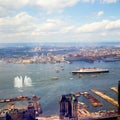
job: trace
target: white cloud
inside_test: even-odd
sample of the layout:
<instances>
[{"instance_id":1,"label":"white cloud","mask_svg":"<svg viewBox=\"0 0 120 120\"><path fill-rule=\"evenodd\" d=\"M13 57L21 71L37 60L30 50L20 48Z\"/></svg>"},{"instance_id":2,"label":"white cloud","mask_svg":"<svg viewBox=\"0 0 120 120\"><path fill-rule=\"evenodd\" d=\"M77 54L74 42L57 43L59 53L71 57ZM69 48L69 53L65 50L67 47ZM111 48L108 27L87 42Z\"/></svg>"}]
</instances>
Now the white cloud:
<instances>
[{"instance_id":1,"label":"white cloud","mask_svg":"<svg viewBox=\"0 0 120 120\"><path fill-rule=\"evenodd\" d=\"M47 19L45 23L37 25L36 28L32 33L34 35L42 35L40 34L45 35L51 35L49 34L53 35L54 33L54 35L59 34L64 34L69 32L75 27L72 25L70 25L61 20L57 19Z\"/></svg>"},{"instance_id":2,"label":"white cloud","mask_svg":"<svg viewBox=\"0 0 120 120\"><path fill-rule=\"evenodd\" d=\"M100 0L102 4L103 3L115 3L119 0Z\"/></svg>"},{"instance_id":3,"label":"white cloud","mask_svg":"<svg viewBox=\"0 0 120 120\"><path fill-rule=\"evenodd\" d=\"M101 32L105 32L106 31L107 32L113 30L120 31L120 20L112 21L106 20L104 20L100 22L95 22L88 24L82 26L78 28L78 32L81 32L90 33L88 32L92 33Z\"/></svg>"},{"instance_id":4,"label":"white cloud","mask_svg":"<svg viewBox=\"0 0 120 120\"><path fill-rule=\"evenodd\" d=\"M112 22L109 21L105 28L108 30L120 30L120 20L118 20L115 22L112 21Z\"/></svg>"},{"instance_id":5,"label":"white cloud","mask_svg":"<svg viewBox=\"0 0 120 120\"><path fill-rule=\"evenodd\" d=\"M35 18L31 16L24 12L20 13L13 17L8 17L0 18L0 25L15 25L26 24L31 23L37 21L37 18Z\"/></svg>"},{"instance_id":6,"label":"white cloud","mask_svg":"<svg viewBox=\"0 0 120 120\"><path fill-rule=\"evenodd\" d=\"M46 10L50 12L52 12L56 10L56 12L65 9L63 8L74 6L77 2L78 4L79 0L48 0L50 1L46 0L36 0L36 3L35 1L33 5L40 7L41 7Z\"/></svg>"},{"instance_id":7,"label":"white cloud","mask_svg":"<svg viewBox=\"0 0 120 120\"><path fill-rule=\"evenodd\" d=\"M97 13L97 17L100 17L104 15L104 12L102 11L100 11Z\"/></svg>"},{"instance_id":8,"label":"white cloud","mask_svg":"<svg viewBox=\"0 0 120 120\"><path fill-rule=\"evenodd\" d=\"M54 35L54 39L61 34L64 34L66 32L68 33L72 28L73 27L69 25L63 21L58 19L46 19L46 21L44 21L44 23L39 20L41 19L36 18L31 16L26 13L21 13L13 17L10 17L0 18L0 31L1 41L0 42L4 42L2 40L7 41L7 42L11 40L11 42L15 42L15 41L19 42L23 42L21 40L25 41L28 40L33 40L38 39L36 40L44 39L48 40L50 38L52 39Z\"/></svg>"},{"instance_id":9,"label":"white cloud","mask_svg":"<svg viewBox=\"0 0 120 120\"><path fill-rule=\"evenodd\" d=\"M12 13L3 7L0 7L0 17L8 16L10 16L8 15Z\"/></svg>"},{"instance_id":10,"label":"white cloud","mask_svg":"<svg viewBox=\"0 0 120 120\"><path fill-rule=\"evenodd\" d=\"M65 8L75 6L75 5L81 3L79 2L90 3L94 3L98 1L96 0L17 0L17 3L16 0L1 0L0 3L0 17L11 16L13 16L17 14L21 11L25 10L29 11L34 10L39 13L35 14L38 15L40 13L46 15L45 13L50 13L50 14L54 12L54 13L58 12L62 13ZM117 0L97 0L100 2L104 3L108 3L117 2ZM103 11L99 11L96 15L98 17L102 16L104 13ZM29 10L26 9L30 8L29 9Z\"/></svg>"},{"instance_id":11,"label":"white cloud","mask_svg":"<svg viewBox=\"0 0 120 120\"><path fill-rule=\"evenodd\" d=\"M85 24L81 26L73 25L75 24L70 24L63 20L57 19L46 19L43 23L43 20L41 23L40 19L36 18L31 16L26 13L21 13L13 17L10 17L0 18L0 34L1 38L0 42L23 42L25 41L29 42L29 40L34 41L58 41L81 40L91 40L91 39L95 41L100 40L106 39L107 40L114 39L119 40L120 36L120 20L111 21L109 20L102 20L102 21Z\"/></svg>"},{"instance_id":12,"label":"white cloud","mask_svg":"<svg viewBox=\"0 0 120 120\"><path fill-rule=\"evenodd\" d=\"M0 14L1 12L0 16L6 16L10 15L9 16L17 14L20 10L22 10L27 7L28 8L32 9L36 9L36 8L40 10L43 10L48 13L57 12L62 12L65 8L74 6L79 3L81 2L88 3L94 3L98 1L96 0L16 0L18 1L14 0L1 0L0 3ZM104 3L114 3L118 1L116 0L99 0L99 2Z\"/></svg>"},{"instance_id":13,"label":"white cloud","mask_svg":"<svg viewBox=\"0 0 120 120\"><path fill-rule=\"evenodd\" d=\"M41 10L42 9L48 12L49 13L54 12L58 12L63 11L64 8L73 6L79 2L81 0L17 0L17 3L16 0L1 0L0 3L0 10L1 8L3 12L1 13L5 15L4 16L6 15L6 11L10 13L10 11L15 11L13 10L18 11L21 9L29 6L29 8L35 9L37 8ZM4 12L3 10L4 8ZM8 16L8 13L7 14Z\"/></svg>"},{"instance_id":14,"label":"white cloud","mask_svg":"<svg viewBox=\"0 0 120 120\"><path fill-rule=\"evenodd\" d=\"M18 1L14 0L1 0L0 2L0 6L8 9L19 9L28 4L29 2L29 0L16 0Z\"/></svg>"},{"instance_id":15,"label":"white cloud","mask_svg":"<svg viewBox=\"0 0 120 120\"><path fill-rule=\"evenodd\" d=\"M38 19L31 16L26 13L21 13L13 17L10 17L0 18L0 33L7 34L5 35L10 34L14 34L20 32L18 33L23 32L24 32L28 30L29 31L33 29L35 25L34 24L37 20Z\"/></svg>"},{"instance_id":16,"label":"white cloud","mask_svg":"<svg viewBox=\"0 0 120 120\"><path fill-rule=\"evenodd\" d=\"M94 3L96 1L94 0L79 0L82 2L87 2Z\"/></svg>"}]
</instances>

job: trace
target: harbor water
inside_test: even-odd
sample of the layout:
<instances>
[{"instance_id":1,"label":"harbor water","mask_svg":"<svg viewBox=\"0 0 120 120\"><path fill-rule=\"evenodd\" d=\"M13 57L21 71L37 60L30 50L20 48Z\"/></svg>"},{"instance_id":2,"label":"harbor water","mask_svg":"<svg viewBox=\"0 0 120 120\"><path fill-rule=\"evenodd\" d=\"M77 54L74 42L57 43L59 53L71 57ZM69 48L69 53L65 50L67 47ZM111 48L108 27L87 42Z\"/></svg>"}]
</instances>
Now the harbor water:
<instances>
[{"instance_id":1,"label":"harbor water","mask_svg":"<svg viewBox=\"0 0 120 120\"><path fill-rule=\"evenodd\" d=\"M88 110L92 111L107 110L113 110L118 108L107 102L100 97L91 92L90 89L94 89L105 92L107 95L117 100L117 93L116 93L109 88L115 86L116 87L118 86L118 82L120 79L120 63L119 61L115 62L98 62L90 63L78 61L79 62L74 62L71 64L66 63L62 63L50 64L51 63L43 64L16 64L10 63L0 62L0 99L5 99L14 97L22 95L30 96L35 95L37 95L41 97L40 101L42 106L43 114L44 115L58 115L59 113L59 102L61 95L66 94L78 92L86 91L93 95L95 97L99 99L103 105L104 106L98 107L92 107L92 106L88 99L87 99L82 96L79 99L79 101L84 102L88 105ZM92 74L86 75L82 75L80 76L71 74L71 71L82 67L86 67L86 68L90 67L92 68L94 67L105 68L109 70L109 73ZM4 107L5 103L0 103L0 108ZM21 76L24 82L22 84L19 79ZM28 76L29 80L27 78ZM57 78L55 79L52 78Z\"/></svg>"}]
</instances>

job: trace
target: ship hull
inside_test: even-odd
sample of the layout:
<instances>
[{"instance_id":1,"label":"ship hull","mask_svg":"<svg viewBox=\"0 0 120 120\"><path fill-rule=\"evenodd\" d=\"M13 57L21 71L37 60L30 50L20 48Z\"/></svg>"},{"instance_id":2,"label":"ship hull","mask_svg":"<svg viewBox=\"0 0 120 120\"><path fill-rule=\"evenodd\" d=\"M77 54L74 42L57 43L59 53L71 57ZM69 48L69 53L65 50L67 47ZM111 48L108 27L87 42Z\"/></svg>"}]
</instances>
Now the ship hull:
<instances>
[{"instance_id":1,"label":"ship hull","mask_svg":"<svg viewBox=\"0 0 120 120\"><path fill-rule=\"evenodd\" d=\"M72 71L73 74L77 74L78 73L83 74L87 74L100 73L108 73L110 71L106 70L104 71L88 71L90 72L86 71L83 72L79 71Z\"/></svg>"}]
</instances>

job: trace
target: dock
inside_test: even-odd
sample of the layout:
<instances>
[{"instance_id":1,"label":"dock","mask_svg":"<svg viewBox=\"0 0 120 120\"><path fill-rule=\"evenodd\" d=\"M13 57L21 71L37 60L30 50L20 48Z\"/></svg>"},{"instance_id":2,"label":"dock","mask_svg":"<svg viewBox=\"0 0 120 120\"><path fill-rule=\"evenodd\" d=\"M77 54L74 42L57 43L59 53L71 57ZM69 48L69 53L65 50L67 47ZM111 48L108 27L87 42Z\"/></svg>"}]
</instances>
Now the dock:
<instances>
[{"instance_id":1,"label":"dock","mask_svg":"<svg viewBox=\"0 0 120 120\"><path fill-rule=\"evenodd\" d=\"M118 103L119 102L110 97L106 95L104 95L106 94L97 90L91 89L91 91L101 97L115 106L119 107Z\"/></svg>"},{"instance_id":2,"label":"dock","mask_svg":"<svg viewBox=\"0 0 120 120\"><path fill-rule=\"evenodd\" d=\"M96 98L92 96L92 95L87 92L83 92L83 96L90 100L90 101L92 105L92 106L97 107L102 106L101 102Z\"/></svg>"},{"instance_id":3,"label":"dock","mask_svg":"<svg viewBox=\"0 0 120 120\"><path fill-rule=\"evenodd\" d=\"M118 88L116 87L111 87L110 89L116 92L117 94L118 92Z\"/></svg>"},{"instance_id":4,"label":"dock","mask_svg":"<svg viewBox=\"0 0 120 120\"><path fill-rule=\"evenodd\" d=\"M73 94L77 97L80 97L81 93L82 92L77 92Z\"/></svg>"},{"instance_id":5,"label":"dock","mask_svg":"<svg viewBox=\"0 0 120 120\"><path fill-rule=\"evenodd\" d=\"M0 103L4 103L7 102L5 103L9 102L22 101L27 101L32 99L27 96L19 96L17 97L16 97L8 99L0 99Z\"/></svg>"}]
</instances>

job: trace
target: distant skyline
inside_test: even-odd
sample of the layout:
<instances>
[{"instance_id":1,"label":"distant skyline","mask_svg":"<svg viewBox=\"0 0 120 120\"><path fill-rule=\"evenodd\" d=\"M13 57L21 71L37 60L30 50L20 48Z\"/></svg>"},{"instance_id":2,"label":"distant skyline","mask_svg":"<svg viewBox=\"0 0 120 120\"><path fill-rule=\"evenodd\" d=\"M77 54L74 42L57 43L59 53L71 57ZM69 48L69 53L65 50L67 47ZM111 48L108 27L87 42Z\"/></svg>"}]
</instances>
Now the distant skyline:
<instances>
[{"instance_id":1,"label":"distant skyline","mask_svg":"<svg viewBox=\"0 0 120 120\"><path fill-rule=\"evenodd\" d=\"M120 0L0 0L0 43L19 43L28 42L26 43L33 42L83 42L87 43L92 42L96 43L105 42L120 42Z\"/></svg>"}]
</instances>

